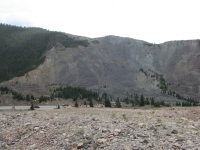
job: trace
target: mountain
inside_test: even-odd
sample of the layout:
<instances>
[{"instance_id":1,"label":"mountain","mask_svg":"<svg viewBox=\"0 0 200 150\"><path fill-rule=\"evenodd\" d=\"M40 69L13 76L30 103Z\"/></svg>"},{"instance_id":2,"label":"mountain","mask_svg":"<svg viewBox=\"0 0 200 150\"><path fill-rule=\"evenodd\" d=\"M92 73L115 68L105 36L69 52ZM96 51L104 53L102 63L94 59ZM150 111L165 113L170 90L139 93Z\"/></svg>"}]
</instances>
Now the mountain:
<instances>
[{"instance_id":1,"label":"mountain","mask_svg":"<svg viewBox=\"0 0 200 150\"><path fill-rule=\"evenodd\" d=\"M27 38L21 39L19 44L17 40L15 46L10 39L7 44L11 44L13 49L17 44L21 45L16 48L17 49L24 44L23 51L16 56L7 58L7 55L14 55L14 50L10 52L9 51L0 49L1 58L6 58L6 60L0 60L3 65L0 66L1 75L8 64L12 64L20 57L24 58L23 62L29 61L32 55L35 51L39 51L40 53L34 57L35 62L28 67L24 66L15 69L8 78L0 78L2 82L1 85L5 85L11 87L15 90L26 94L31 93L38 96L41 95L50 95L53 88L58 85L65 85L85 87L94 91L101 93L106 92L116 97L124 97L132 95L135 93L147 96L154 97L159 100L166 100L171 101L179 99L184 99L193 98L199 101L200 95L200 40L176 41L172 41L159 44L154 44L139 40L114 36L109 36L93 39L56 32L52 32L41 29L30 28L24 29L25 28L15 27L26 31L34 29L29 35L31 37L36 34L36 37L32 40L30 37L30 41L34 41L34 43L27 42ZM37 32L35 30L42 30L46 35ZM19 35L24 34L24 31L18 31ZM37 46L38 42L46 40ZM74 44L65 44L69 41ZM14 73L18 71L21 73ZM10 35L7 36L8 39Z\"/></svg>"}]
</instances>

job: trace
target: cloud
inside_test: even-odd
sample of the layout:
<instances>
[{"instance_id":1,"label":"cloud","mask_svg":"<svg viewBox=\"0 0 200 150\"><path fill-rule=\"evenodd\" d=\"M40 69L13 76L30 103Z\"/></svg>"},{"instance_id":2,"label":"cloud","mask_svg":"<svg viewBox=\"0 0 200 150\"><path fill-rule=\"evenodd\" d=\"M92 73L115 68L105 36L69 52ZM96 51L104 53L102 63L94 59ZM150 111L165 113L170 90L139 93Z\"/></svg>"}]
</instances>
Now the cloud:
<instances>
[{"instance_id":1,"label":"cloud","mask_svg":"<svg viewBox=\"0 0 200 150\"><path fill-rule=\"evenodd\" d=\"M199 0L175 0L177 1L171 0L164 1L156 0L115 0L68 0L56 0L58 1L51 0L47 1L35 0L0 0L0 22L22 26L33 26L45 28L51 30L58 31L90 37L97 37L109 35L115 35L134 38L157 43L172 40L192 39L200 37L198 32L200 24L199 17L200 12L199 5Z\"/></svg>"},{"instance_id":2,"label":"cloud","mask_svg":"<svg viewBox=\"0 0 200 150\"><path fill-rule=\"evenodd\" d=\"M29 27L34 26L34 23L30 20L26 18L20 16L12 15L8 15L4 16L0 16L0 22L2 23L14 25L21 26L25 27L23 26Z\"/></svg>"}]
</instances>

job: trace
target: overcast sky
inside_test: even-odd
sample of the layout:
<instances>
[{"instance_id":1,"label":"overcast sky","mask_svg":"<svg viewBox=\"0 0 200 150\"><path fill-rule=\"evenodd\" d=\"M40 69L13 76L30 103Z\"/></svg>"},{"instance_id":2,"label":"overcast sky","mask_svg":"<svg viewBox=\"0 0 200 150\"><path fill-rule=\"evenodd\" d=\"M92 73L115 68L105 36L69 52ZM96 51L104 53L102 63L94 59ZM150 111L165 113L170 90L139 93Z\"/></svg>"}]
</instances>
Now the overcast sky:
<instances>
[{"instance_id":1,"label":"overcast sky","mask_svg":"<svg viewBox=\"0 0 200 150\"><path fill-rule=\"evenodd\" d=\"M114 35L126 37L129 37L146 41L153 43L161 43L166 41L175 40L200 39L200 0L0 0L0 22L21 26L29 26L40 27L55 31L60 31L76 35L79 35L93 38L94 37L99 37L109 35Z\"/></svg>"}]
</instances>

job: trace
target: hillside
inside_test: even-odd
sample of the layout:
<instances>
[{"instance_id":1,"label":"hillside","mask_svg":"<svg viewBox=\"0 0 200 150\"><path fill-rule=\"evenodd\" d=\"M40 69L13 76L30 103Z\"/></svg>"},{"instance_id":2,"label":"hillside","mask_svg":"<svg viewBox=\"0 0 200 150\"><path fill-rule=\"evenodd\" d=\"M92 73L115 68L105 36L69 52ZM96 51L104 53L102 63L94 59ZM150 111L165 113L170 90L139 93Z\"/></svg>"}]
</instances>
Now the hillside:
<instances>
[{"instance_id":1,"label":"hillside","mask_svg":"<svg viewBox=\"0 0 200 150\"><path fill-rule=\"evenodd\" d=\"M142 41L129 38L125 38L114 36L108 36L99 38L91 39L83 37L73 36L66 35L62 33L56 33L60 37L54 36L55 32L49 32L48 37L52 40L48 40L46 46L41 53L36 56L35 68L30 67L34 65L29 65L29 70L22 66L24 75L22 73L15 74L11 77L22 75L22 76L13 78L5 82L2 82L1 85L6 85L13 88L15 90L27 94L33 94L37 96L44 95L51 95L54 88L59 85L64 85L85 87L101 94L105 92L115 97L127 97L131 98L135 94L143 94L148 97L153 97L157 100L174 101L193 98L194 99L199 100L200 96L200 58L200 40L180 41L172 41L159 44L153 44ZM70 40L76 44L74 45L66 45L64 44ZM53 40L55 44L48 48L49 41ZM21 67L15 70L21 71ZM64 41L59 42L59 39ZM43 60L41 56L46 59ZM5 80L4 77L1 81Z\"/></svg>"},{"instance_id":2,"label":"hillside","mask_svg":"<svg viewBox=\"0 0 200 150\"><path fill-rule=\"evenodd\" d=\"M11 79L12 78L17 76L21 76L28 72L29 71L34 69L44 62L45 58L44 53L48 50L54 46L61 44L66 47L77 47L78 45L82 45L87 46L87 41L82 41L74 40L73 38L69 38L66 34L57 32L53 32L39 28L25 28L13 26L8 25L0 24L0 78L0 82Z\"/></svg>"}]
</instances>

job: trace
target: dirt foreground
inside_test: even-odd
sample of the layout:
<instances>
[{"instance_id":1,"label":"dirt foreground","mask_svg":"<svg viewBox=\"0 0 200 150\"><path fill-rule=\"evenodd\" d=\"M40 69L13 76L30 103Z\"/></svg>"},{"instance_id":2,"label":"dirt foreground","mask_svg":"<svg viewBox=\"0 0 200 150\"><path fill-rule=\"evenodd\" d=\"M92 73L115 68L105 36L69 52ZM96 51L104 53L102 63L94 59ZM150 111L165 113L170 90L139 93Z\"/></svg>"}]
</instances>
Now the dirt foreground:
<instances>
[{"instance_id":1,"label":"dirt foreground","mask_svg":"<svg viewBox=\"0 0 200 150\"><path fill-rule=\"evenodd\" d=\"M38 110L33 111L17 110L0 110L0 149L17 149L24 150L31 149L46 150L44 149L55 150L59 149L68 150L74 150L78 149L85 150L98 150L102 149L111 150L142 150L151 149L155 150L168 149L200 149L200 107L193 108L175 108L147 109L149 110L141 109L118 109L110 108L112 109L102 108L63 108L59 109L38 111Z\"/></svg>"}]
</instances>

